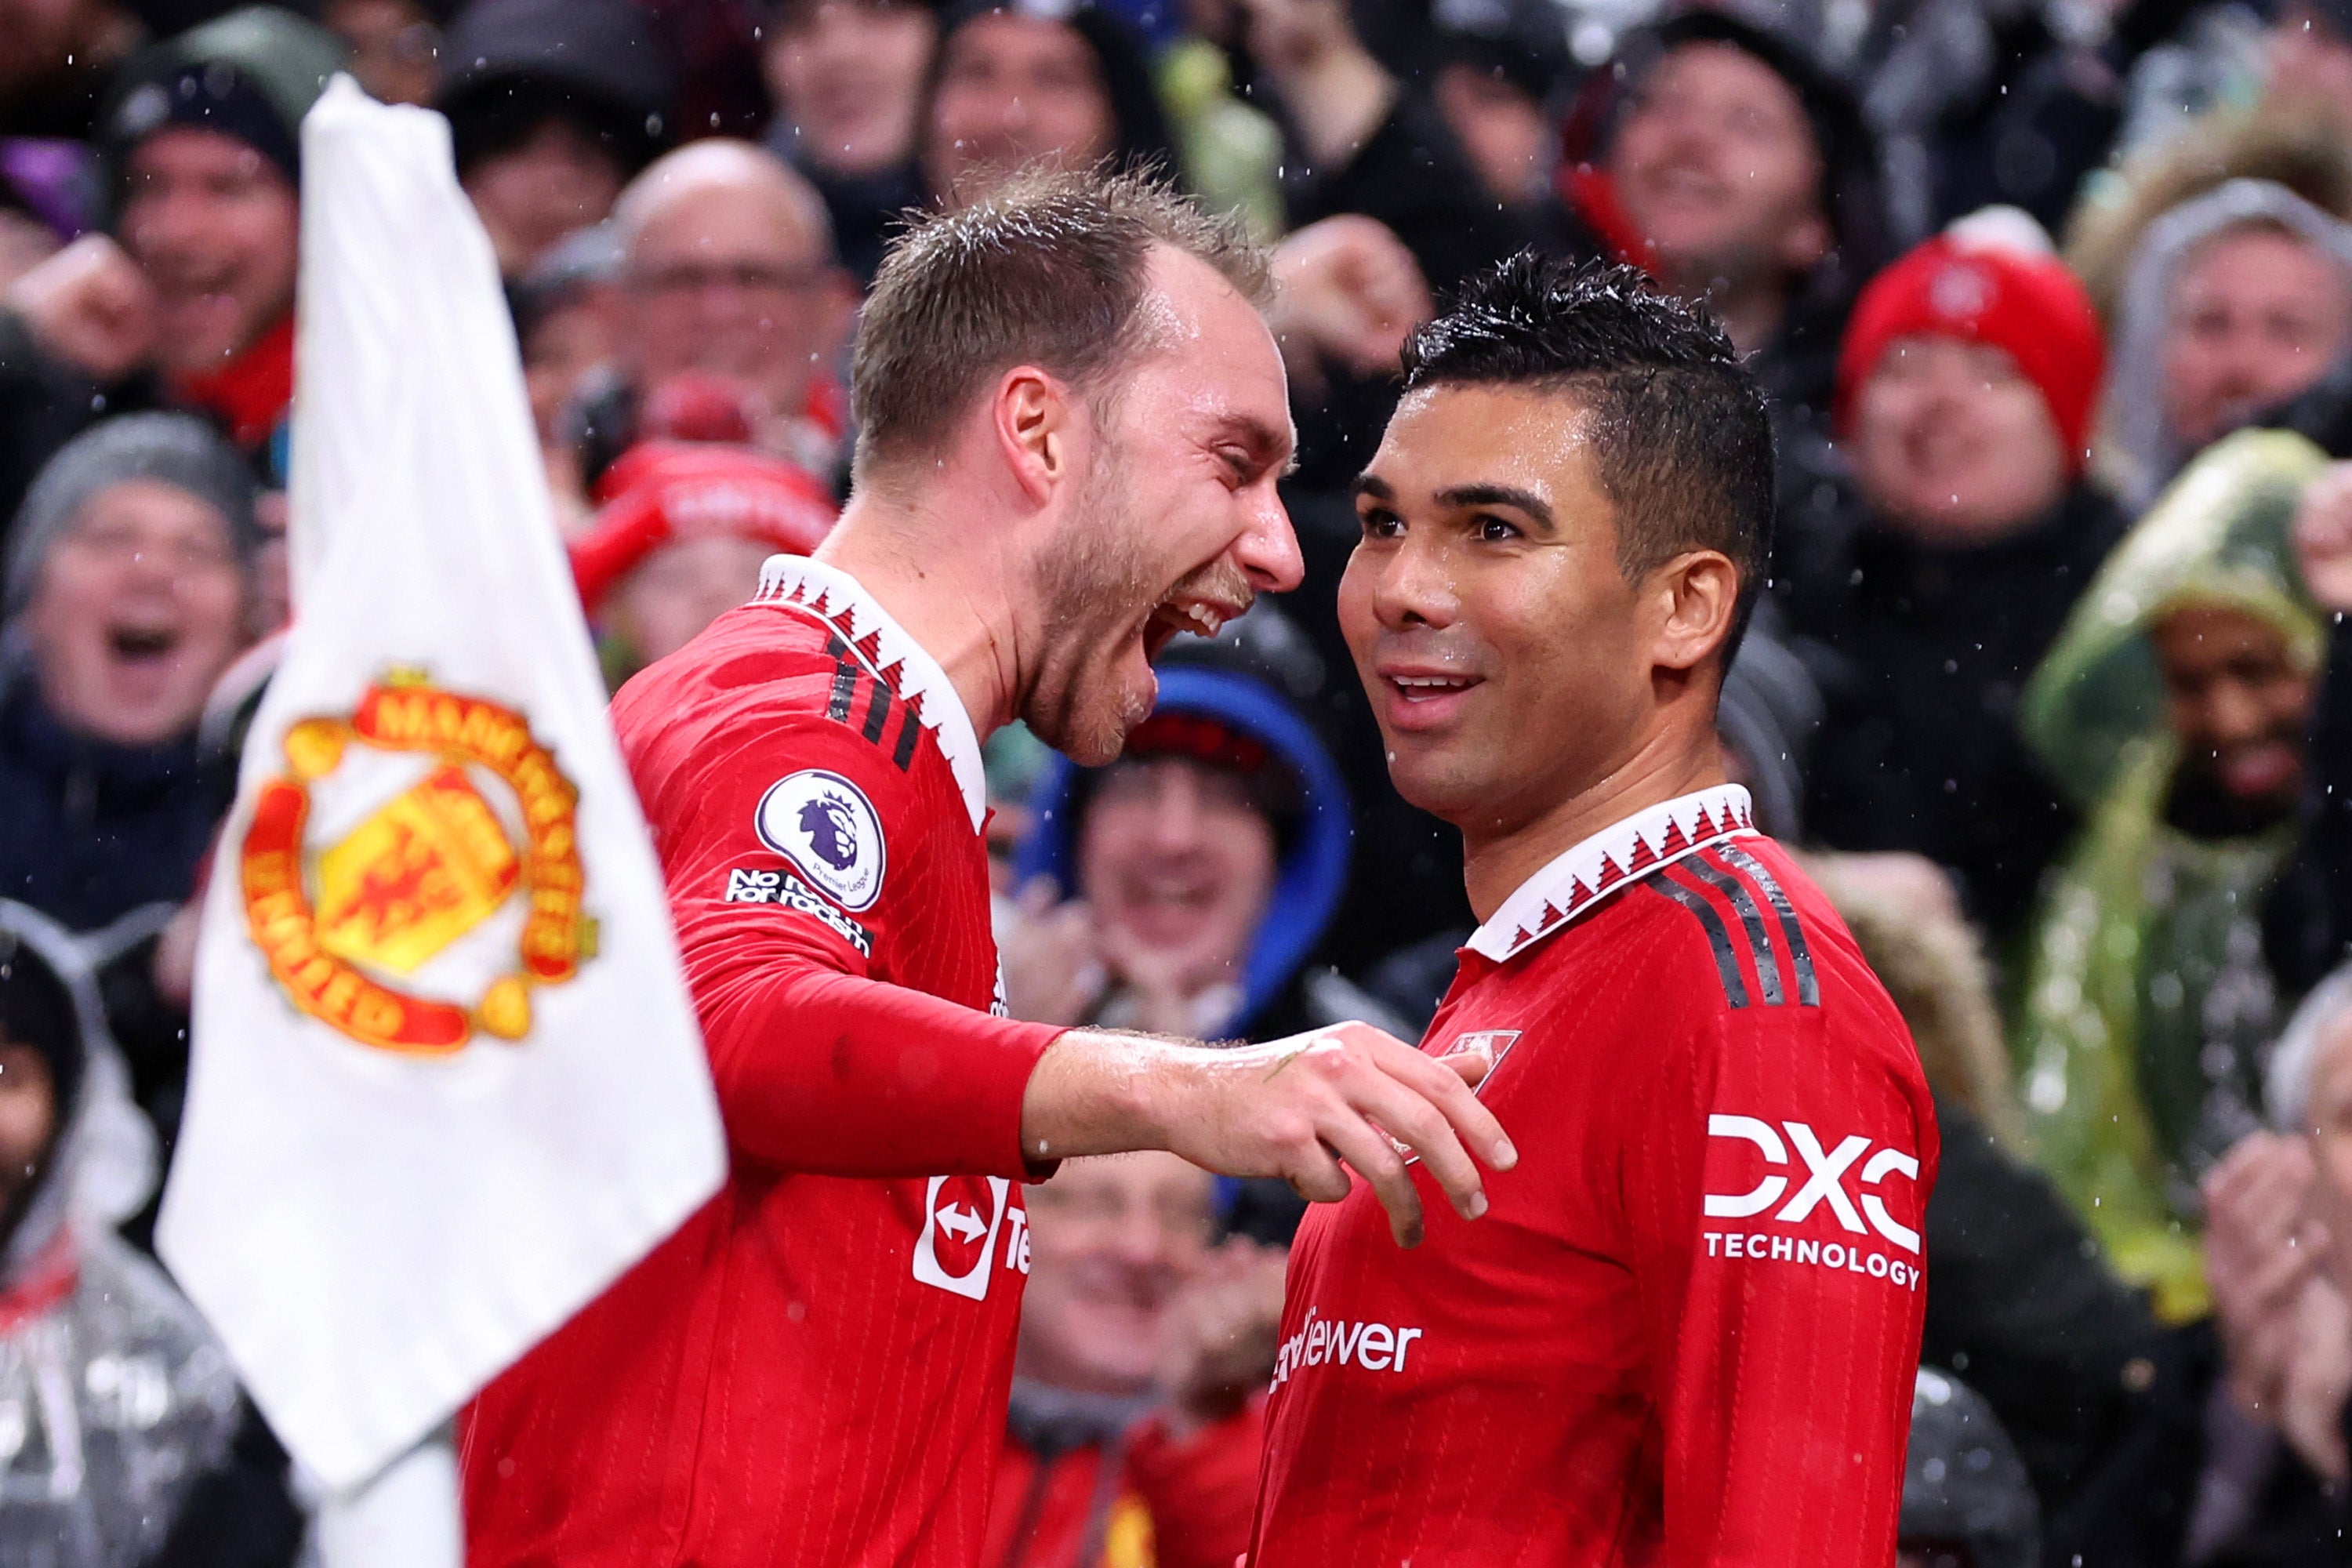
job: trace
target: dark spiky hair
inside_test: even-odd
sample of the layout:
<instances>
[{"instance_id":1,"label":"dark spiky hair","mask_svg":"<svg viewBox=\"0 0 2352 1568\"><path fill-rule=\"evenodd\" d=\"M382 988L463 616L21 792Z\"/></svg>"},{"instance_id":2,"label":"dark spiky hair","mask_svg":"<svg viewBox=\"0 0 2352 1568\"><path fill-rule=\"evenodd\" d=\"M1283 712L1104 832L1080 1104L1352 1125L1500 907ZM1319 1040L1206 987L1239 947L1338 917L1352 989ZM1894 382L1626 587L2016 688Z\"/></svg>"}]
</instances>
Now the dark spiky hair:
<instances>
[{"instance_id":1,"label":"dark spiky hair","mask_svg":"<svg viewBox=\"0 0 2352 1568\"><path fill-rule=\"evenodd\" d=\"M1693 549L1721 551L1738 568L1741 590L1721 658L1727 667L1753 609L1770 551L1774 499L1772 442L1762 395L1725 331L1703 308L1671 296L1630 265L1555 263L1526 250L1467 282L1446 311L1414 332L1402 352L1406 385L1528 385L1571 399L1586 411L1600 479L1616 511L1618 564L1630 583Z\"/></svg>"}]
</instances>

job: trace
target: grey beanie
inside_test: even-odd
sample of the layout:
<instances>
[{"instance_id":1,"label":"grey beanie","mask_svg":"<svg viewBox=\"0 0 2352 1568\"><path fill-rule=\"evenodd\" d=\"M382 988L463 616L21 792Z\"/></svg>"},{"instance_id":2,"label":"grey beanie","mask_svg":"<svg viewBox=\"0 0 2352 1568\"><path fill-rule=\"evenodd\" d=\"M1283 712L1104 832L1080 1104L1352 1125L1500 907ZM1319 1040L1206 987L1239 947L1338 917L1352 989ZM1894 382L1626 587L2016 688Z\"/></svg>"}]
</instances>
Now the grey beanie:
<instances>
[{"instance_id":1,"label":"grey beanie","mask_svg":"<svg viewBox=\"0 0 2352 1568\"><path fill-rule=\"evenodd\" d=\"M20 507L11 531L2 615L13 621L32 600L46 557L94 497L115 483L148 479L171 485L210 505L228 521L231 542L241 564L249 567L260 536L255 515L256 482L250 468L235 448L203 420L184 413L142 413L117 416L92 426L62 447L41 468Z\"/></svg>"},{"instance_id":2,"label":"grey beanie","mask_svg":"<svg viewBox=\"0 0 2352 1568\"><path fill-rule=\"evenodd\" d=\"M2042 1547L2039 1502L2022 1463L1987 1401L1949 1374L1924 1366L1916 1372L1898 1530L1901 1543L1964 1546L1976 1568L2039 1568Z\"/></svg>"}]
</instances>

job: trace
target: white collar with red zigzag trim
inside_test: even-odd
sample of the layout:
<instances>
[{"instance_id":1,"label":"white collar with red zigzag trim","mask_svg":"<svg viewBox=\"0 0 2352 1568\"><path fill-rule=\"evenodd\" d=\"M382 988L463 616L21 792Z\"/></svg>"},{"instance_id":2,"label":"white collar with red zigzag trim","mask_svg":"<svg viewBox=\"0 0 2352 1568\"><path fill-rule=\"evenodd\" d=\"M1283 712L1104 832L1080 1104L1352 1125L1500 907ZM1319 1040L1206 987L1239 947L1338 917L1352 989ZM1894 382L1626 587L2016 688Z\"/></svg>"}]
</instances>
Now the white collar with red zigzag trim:
<instances>
[{"instance_id":1,"label":"white collar with red zigzag trim","mask_svg":"<svg viewBox=\"0 0 2352 1568\"><path fill-rule=\"evenodd\" d=\"M802 610L832 626L880 681L885 679L924 727L931 731L960 787L975 834L983 827L987 811L985 780L979 741L961 700L940 665L848 574L804 557L779 553L767 559L753 603L778 604Z\"/></svg>"},{"instance_id":2,"label":"white collar with red zigzag trim","mask_svg":"<svg viewBox=\"0 0 2352 1568\"><path fill-rule=\"evenodd\" d=\"M1592 835L1547 864L1520 885L1469 939L1465 945L1494 963L1503 963L1565 926L1616 888L1642 879L1710 843L1753 828L1752 804L1746 787L1726 784L1655 805Z\"/></svg>"}]
</instances>

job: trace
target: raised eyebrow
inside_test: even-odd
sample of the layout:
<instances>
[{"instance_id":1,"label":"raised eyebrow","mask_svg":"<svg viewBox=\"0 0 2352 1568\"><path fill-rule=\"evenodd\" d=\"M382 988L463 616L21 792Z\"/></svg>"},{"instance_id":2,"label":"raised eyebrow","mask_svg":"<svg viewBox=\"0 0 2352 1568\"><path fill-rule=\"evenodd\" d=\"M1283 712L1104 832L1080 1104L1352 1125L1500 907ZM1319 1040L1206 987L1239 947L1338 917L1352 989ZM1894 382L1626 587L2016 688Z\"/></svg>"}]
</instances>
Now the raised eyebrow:
<instances>
[{"instance_id":1,"label":"raised eyebrow","mask_svg":"<svg viewBox=\"0 0 2352 1568\"><path fill-rule=\"evenodd\" d=\"M1451 488L1438 492L1434 499L1443 506L1452 509L1505 506L1522 511L1548 532L1555 529L1556 521L1549 504L1535 493L1517 487L1493 483L1481 483Z\"/></svg>"}]
</instances>

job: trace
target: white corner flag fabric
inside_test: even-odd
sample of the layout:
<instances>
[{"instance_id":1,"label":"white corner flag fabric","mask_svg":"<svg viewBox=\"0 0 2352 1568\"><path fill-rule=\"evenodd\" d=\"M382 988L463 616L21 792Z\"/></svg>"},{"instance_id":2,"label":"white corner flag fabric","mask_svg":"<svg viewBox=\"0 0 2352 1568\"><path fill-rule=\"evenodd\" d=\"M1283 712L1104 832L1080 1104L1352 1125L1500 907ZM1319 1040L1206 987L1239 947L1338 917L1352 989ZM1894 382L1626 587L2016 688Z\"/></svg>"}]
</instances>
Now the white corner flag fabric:
<instances>
[{"instance_id":1,"label":"white corner flag fabric","mask_svg":"<svg viewBox=\"0 0 2352 1568\"><path fill-rule=\"evenodd\" d=\"M203 913L187 1115L160 1226L161 1250L291 1452L331 1489L354 1489L436 1429L478 1387L595 1295L717 1190L725 1164L720 1123L647 835L604 714L604 695L557 537L491 248L453 176L447 126L437 114L375 104L339 77L305 121L292 521L296 624L252 728Z\"/></svg>"}]
</instances>

